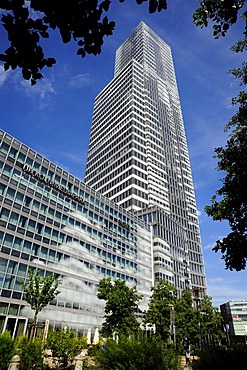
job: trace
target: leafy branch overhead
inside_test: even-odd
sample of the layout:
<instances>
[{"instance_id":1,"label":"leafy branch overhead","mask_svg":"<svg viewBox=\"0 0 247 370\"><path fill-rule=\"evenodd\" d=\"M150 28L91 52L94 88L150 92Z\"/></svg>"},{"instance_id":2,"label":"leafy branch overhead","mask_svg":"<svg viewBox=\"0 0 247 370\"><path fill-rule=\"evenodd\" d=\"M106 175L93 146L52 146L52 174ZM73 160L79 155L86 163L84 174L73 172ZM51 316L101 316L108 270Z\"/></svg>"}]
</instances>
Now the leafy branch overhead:
<instances>
[{"instance_id":1,"label":"leafy branch overhead","mask_svg":"<svg viewBox=\"0 0 247 370\"><path fill-rule=\"evenodd\" d=\"M99 3L97 0L70 0L69 4L59 0L32 0L28 2L23 0L14 1L2 0L1 5L2 16L1 18L2 24L7 32L10 45L5 51L4 54L0 54L0 60L4 62L4 70L21 68L24 79L31 80L31 84L34 85L38 79L42 78L41 70L45 67L52 67L57 61L52 57L45 57L41 42L41 38L48 39L50 30L58 29L60 33L63 43L67 43L74 39L78 46L77 54L84 58L88 54L100 54L104 36L112 35L115 25L115 21L109 21L105 14L109 9L111 2L110 0L105 0ZM165 5L167 1L154 1L150 0L150 11L161 10ZM144 1L136 0L139 5Z\"/></svg>"},{"instance_id":2,"label":"leafy branch overhead","mask_svg":"<svg viewBox=\"0 0 247 370\"><path fill-rule=\"evenodd\" d=\"M240 1L236 0L229 0L225 1L219 0L205 0L200 3L199 7L193 15L193 20L196 26L204 27L208 27L210 20L213 24L213 34L215 38L219 38L221 36L225 36L228 30L231 26L237 22L239 11L243 10L244 6L245 0ZM247 12L246 10L240 15L246 23ZM245 26L244 36L247 37L247 27Z\"/></svg>"}]
</instances>

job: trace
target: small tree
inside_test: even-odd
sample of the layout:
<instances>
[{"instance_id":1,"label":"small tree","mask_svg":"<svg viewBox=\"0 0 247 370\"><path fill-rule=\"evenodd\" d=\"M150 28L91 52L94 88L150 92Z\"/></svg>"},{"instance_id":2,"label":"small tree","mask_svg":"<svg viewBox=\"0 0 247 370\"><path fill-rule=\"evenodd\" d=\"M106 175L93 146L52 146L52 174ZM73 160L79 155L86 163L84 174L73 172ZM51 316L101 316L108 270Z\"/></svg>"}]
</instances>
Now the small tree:
<instances>
[{"instance_id":1,"label":"small tree","mask_svg":"<svg viewBox=\"0 0 247 370\"><path fill-rule=\"evenodd\" d=\"M178 330L176 334L177 338L178 347L182 343L182 339L186 337L190 340L191 344L198 344L200 336L199 338L198 318L197 311L194 306L192 295L192 292L185 290L183 290L180 297L177 300L175 309L176 315L176 326Z\"/></svg>"},{"instance_id":2,"label":"small tree","mask_svg":"<svg viewBox=\"0 0 247 370\"><path fill-rule=\"evenodd\" d=\"M25 296L25 300L29 303L34 311L34 317L33 324L30 337L32 338L34 333L34 329L37 324L37 317L39 313L44 307L48 305L50 301L54 299L61 291L57 291L58 285L62 283L61 279L55 279L54 274L49 275L42 279L40 275L40 270L29 270L27 280L22 282L23 291Z\"/></svg>"},{"instance_id":3,"label":"small tree","mask_svg":"<svg viewBox=\"0 0 247 370\"><path fill-rule=\"evenodd\" d=\"M157 286L151 288L152 292L153 292L145 318L145 322L149 322L155 324L156 328L156 333L160 335L163 340L168 340L170 336L170 314L174 306L176 298L176 288L172 285L163 280L158 282Z\"/></svg>"},{"instance_id":4,"label":"small tree","mask_svg":"<svg viewBox=\"0 0 247 370\"><path fill-rule=\"evenodd\" d=\"M129 288L124 280L117 279L113 284L110 278L100 280L99 284L99 288L97 296L99 299L103 299L106 301L105 308L105 321L102 326L102 334L108 337L112 335L115 332L126 335L134 332L138 330L139 325L135 316L137 309L137 305L138 301L143 297L137 294L136 288Z\"/></svg>"},{"instance_id":5,"label":"small tree","mask_svg":"<svg viewBox=\"0 0 247 370\"><path fill-rule=\"evenodd\" d=\"M204 296L201 300L199 304L200 318L201 326L201 330L202 336L207 337L209 337L210 341L214 340L214 343L220 343L225 336L225 335L222 329L222 317L218 309L218 308L212 306L212 298L208 296Z\"/></svg>"},{"instance_id":6,"label":"small tree","mask_svg":"<svg viewBox=\"0 0 247 370\"><path fill-rule=\"evenodd\" d=\"M222 331L221 318L217 309L212 304L212 298L206 295L198 300L196 306L195 306L191 291L183 290L181 296L177 299L175 307L176 319L177 334L177 344L181 343L184 337L188 337L192 345L197 346L198 344L202 345L202 340L219 343L222 339L224 335Z\"/></svg>"}]
</instances>

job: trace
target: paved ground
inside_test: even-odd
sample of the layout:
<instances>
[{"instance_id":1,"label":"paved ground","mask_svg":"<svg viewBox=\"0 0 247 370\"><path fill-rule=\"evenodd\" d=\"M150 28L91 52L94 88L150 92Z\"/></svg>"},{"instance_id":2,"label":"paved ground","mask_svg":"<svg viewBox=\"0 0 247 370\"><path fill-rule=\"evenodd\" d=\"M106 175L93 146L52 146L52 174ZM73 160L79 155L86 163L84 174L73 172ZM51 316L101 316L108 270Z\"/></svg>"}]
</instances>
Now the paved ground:
<instances>
[{"instance_id":1,"label":"paved ground","mask_svg":"<svg viewBox=\"0 0 247 370\"><path fill-rule=\"evenodd\" d=\"M190 367L186 365L186 360L185 356L181 356L181 365L182 369L185 369Z\"/></svg>"},{"instance_id":2,"label":"paved ground","mask_svg":"<svg viewBox=\"0 0 247 370\"><path fill-rule=\"evenodd\" d=\"M181 368L184 369L188 370L191 369L191 368L190 364L186 364L186 358L185 356L181 356ZM192 355L190 359L191 364L193 360L194 359L198 359L198 356L194 355Z\"/></svg>"}]
</instances>

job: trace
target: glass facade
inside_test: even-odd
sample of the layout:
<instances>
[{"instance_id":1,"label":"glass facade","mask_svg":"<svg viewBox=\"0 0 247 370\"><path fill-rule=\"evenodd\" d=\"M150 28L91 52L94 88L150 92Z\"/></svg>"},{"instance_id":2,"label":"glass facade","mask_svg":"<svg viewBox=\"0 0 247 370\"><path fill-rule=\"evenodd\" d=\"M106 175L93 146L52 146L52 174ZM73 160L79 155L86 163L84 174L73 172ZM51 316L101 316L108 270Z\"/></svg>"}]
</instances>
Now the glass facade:
<instances>
[{"instance_id":1,"label":"glass facade","mask_svg":"<svg viewBox=\"0 0 247 370\"><path fill-rule=\"evenodd\" d=\"M39 321L44 322L47 318L54 327L66 326L84 333L89 328L95 328L101 325L104 312L104 302L96 298L98 283L101 278L110 277L114 280L118 278L125 280L129 286L136 286L138 292L144 296L139 309L146 309L153 281L152 260L152 243L150 225L98 193L64 170L6 133L0 130L0 277L0 330L10 329L14 336L25 329L29 318L33 317L33 313L23 299L21 280L27 278L28 268L39 269L43 277L53 273L62 279L61 292L53 302L39 314Z\"/></svg>"},{"instance_id":2,"label":"glass facade","mask_svg":"<svg viewBox=\"0 0 247 370\"><path fill-rule=\"evenodd\" d=\"M118 49L116 53L114 78L102 91L95 100L85 176L85 182L110 199L149 222L153 225L153 235L158 247L154 246L154 260L155 280L164 279L174 283L179 290L197 288L205 292L206 288L205 274L193 182L185 133L176 80L171 50L169 46L142 21L129 37ZM168 256L167 252L159 248L160 245L168 245L170 251Z\"/></svg>"}]
</instances>

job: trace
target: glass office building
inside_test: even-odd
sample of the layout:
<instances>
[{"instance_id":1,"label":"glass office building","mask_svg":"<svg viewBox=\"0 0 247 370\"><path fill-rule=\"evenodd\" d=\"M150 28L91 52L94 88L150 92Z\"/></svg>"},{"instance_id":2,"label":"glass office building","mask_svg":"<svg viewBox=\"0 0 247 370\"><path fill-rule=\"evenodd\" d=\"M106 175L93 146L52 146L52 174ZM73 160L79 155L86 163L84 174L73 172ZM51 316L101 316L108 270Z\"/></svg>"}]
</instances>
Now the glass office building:
<instances>
[{"instance_id":1,"label":"glass office building","mask_svg":"<svg viewBox=\"0 0 247 370\"><path fill-rule=\"evenodd\" d=\"M57 327L67 326L85 334L89 327L93 330L101 325L104 312L104 302L97 298L98 283L101 278L110 277L114 280L118 278L125 280L129 286L136 286L138 292L144 296L139 307L143 311L146 307L151 293L150 289L153 284L152 245L150 226L139 218L97 192L61 168L0 129L0 297L0 332L7 329L15 336L25 330L29 320L33 318L33 313L23 298L21 279L26 279L29 268L40 269L42 276L46 276L52 273L62 279L61 292L39 315L39 322L49 319L50 325Z\"/></svg>"},{"instance_id":2,"label":"glass office building","mask_svg":"<svg viewBox=\"0 0 247 370\"><path fill-rule=\"evenodd\" d=\"M153 225L154 249L154 269L156 281L165 279L180 289L195 289L206 292L205 274L193 182L185 133L171 51L169 46L142 21L129 37L118 49L116 53L114 77L95 99L85 177L85 182L119 205L141 217Z\"/></svg>"}]
</instances>

